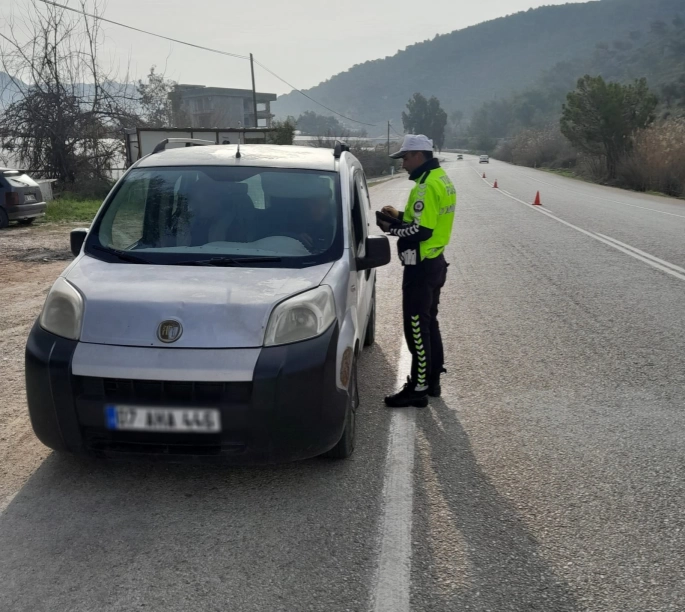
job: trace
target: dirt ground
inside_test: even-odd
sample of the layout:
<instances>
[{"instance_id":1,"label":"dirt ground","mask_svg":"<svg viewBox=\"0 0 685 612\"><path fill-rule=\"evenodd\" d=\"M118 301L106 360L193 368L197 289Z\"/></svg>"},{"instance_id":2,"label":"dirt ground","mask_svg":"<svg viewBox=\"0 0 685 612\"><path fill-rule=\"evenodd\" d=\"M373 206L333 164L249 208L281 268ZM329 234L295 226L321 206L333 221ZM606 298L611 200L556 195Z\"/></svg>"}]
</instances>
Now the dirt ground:
<instances>
[{"instance_id":1,"label":"dirt ground","mask_svg":"<svg viewBox=\"0 0 685 612\"><path fill-rule=\"evenodd\" d=\"M73 226L47 224L30 228L13 226L0 232L0 512L4 509L26 480L51 452L35 438L31 428L26 406L24 376L24 348L29 331L40 311L51 285L72 258L69 248L69 232Z\"/></svg>"}]
</instances>

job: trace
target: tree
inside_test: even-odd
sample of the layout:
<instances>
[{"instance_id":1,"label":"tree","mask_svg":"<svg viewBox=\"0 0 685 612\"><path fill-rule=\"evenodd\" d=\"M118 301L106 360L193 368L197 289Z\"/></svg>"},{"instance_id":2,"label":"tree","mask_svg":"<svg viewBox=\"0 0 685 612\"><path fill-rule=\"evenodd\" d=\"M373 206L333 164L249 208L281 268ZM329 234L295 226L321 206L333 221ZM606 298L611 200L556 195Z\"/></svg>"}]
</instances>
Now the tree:
<instances>
[{"instance_id":1,"label":"tree","mask_svg":"<svg viewBox=\"0 0 685 612\"><path fill-rule=\"evenodd\" d=\"M417 92L407 103L407 112L402 112L402 119L405 132L423 134L427 136L433 140L436 148L441 151L445 140L445 130L447 123L447 114L442 108L438 99L434 96L427 100L422 94Z\"/></svg>"},{"instance_id":2,"label":"tree","mask_svg":"<svg viewBox=\"0 0 685 612\"><path fill-rule=\"evenodd\" d=\"M475 112L468 127L469 143L471 148L477 151L491 152L497 144L497 140L493 124L491 108L492 103L488 103Z\"/></svg>"},{"instance_id":3,"label":"tree","mask_svg":"<svg viewBox=\"0 0 685 612\"><path fill-rule=\"evenodd\" d=\"M295 130L295 121L293 117L289 117L283 121L273 121L270 130L267 134L267 144L286 145L292 145L293 143Z\"/></svg>"},{"instance_id":4,"label":"tree","mask_svg":"<svg viewBox=\"0 0 685 612\"><path fill-rule=\"evenodd\" d=\"M595 156L600 155L605 158L608 176L611 180L616 178L618 163L631 149L636 132L647 127L654 122L658 100L649 90L646 79L636 80L631 86L605 82L603 78L586 75L578 81L576 90L568 94L566 103L563 107L560 125L562 133L578 150Z\"/></svg>"},{"instance_id":5,"label":"tree","mask_svg":"<svg viewBox=\"0 0 685 612\"><path fill-rule=\"evenodd\" d=\"M339 120L332 116L326 116L320 115L312 111L306 111L299 116L296 122L298 128L304 135L317 136L323 136L331 133L336 134L343 131L343 127Z\"/></svg>"},{"instance_id":6,"label":"tree","mask_svg":"<svg viewBox=\"0 0 685 612\"><path fill-rule=\"evenodd\" d=\"M499 140L508 136L514 123L513 115L514 101L510 100L494 101L486 102L473 116L469 125L468 131L470 143L470 148L488 153L492 152Z\"/></svg>"},{"instance_id":7,"label":"tree","mask_svg":"<svg viewBox=\"0 0 685 612\"><path fill-rule=\"evenodd\" d=\"M6 29L0 54L3 69L10 77L17 93L0 115L0 133L6 146L10 146L17 163L41 177L58 179L62 185L71 188L77 182L96 193L108 188L113 166L122 159L123 144L119 137L121 127L135 125L133 94L125 84L118 84L114 75L104 72L99 60L99 50L103 36L100 28L98 0L89 6L82 0L79 7L93 17L75 17L56 5L43 5L33 0L24 7L24 22L17 25L11 21Z\"/></svg>"},{"instance_id":8,"label":"tree","mask_svg":"<svg viewBox=\"0 0 685 612\"><path fill-rule=\"evenodd\" d=\"M457 110L450 113L445 132L445 146L452 147L459 147L464 139L464 131L462 123L464 118L464 114L462 110Z\"/></svg>"},{"instance_id":9,"label":"tree","mask_svg":"<svg viewBox=\"0 0 685 612\"><path fill-rule=\"evenodd\" d=\"M456 129L461 129L461 124L464 118L464 112L460 110L455 110L450 115L450 120Z\"/></svg>"},{"instance_id":10,"label":"tree","mask_svg":"<svg viewBox=\"0 0 685 612\"><path fill-rule=\"evenodd\" d=\"M156 67L153 64L147 77L147 82L139 80L136 88L140 97L141 117L147 127L156 128L169 127L173 124L172 115L171 102L169 96L174 90L177 84L174 81L165 79L164 75L156 73Z\"/></svg>"},{"instance_id":11,"label":"tree","mask_svg":"<svg viewBox=\"0 0 685 612\"><path fill-rule=\"evenodd\" d=\"M680 97L680 88L676 82L672 82L663 85L661 89L661 95L663 102L667 109L672 107L674 101Z\"/></svg>"}]
</instances>

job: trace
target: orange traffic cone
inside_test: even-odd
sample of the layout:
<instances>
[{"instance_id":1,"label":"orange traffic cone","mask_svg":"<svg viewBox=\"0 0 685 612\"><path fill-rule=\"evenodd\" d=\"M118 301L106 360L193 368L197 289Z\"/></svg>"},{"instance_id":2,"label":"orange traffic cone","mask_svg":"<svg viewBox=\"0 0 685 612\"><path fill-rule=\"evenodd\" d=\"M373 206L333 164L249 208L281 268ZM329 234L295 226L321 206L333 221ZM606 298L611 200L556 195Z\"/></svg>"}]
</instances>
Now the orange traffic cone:
<instances>
[{"instance_id":1,"label":"orange traffic cone","mask_svg":"<svg viewBox=\"0 0 685 612\"><path fill-rule=\"evenodd\" d=\"M540 192L538 191L533 205L537 206L541 206L541 203Z\"/></svg>"},{"instance_id":2,"label":"orange traffic cone","mask_svg":"<svg viewBox=\"0 0 685 612\"><path fill-rule=\"evenodd\" d=\"M498 187L498 182L496 179L493 186L493 188L497 189Z\"/></svg>"}]
</instances>

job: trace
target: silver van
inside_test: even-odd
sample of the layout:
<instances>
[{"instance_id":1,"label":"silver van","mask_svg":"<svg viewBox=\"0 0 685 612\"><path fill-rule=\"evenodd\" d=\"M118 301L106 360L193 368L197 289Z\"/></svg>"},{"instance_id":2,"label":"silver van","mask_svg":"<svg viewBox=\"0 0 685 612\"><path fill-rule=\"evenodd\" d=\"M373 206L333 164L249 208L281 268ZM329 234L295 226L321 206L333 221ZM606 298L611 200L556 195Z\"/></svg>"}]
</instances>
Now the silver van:
<instances>
[{"instance_id":1,"label":"silver van","mask_svg":"<svg viewBox=\"0 0 685 612\"><path fill-rule=\"evenodd\" d=\"M195 146L196 140L180 143L170 139L129 169L107 197L89 230L73 230L70 244L76 258L55 282L28 339L26 354L26 387L31 422L38 439L55 450L92 454L148 454L254 463L297 460L322 455L345 459L353 452L358 402L357 363L362 347L374 342L376 268L391 261L388 238L370 235L370 199L361 163L341 144L334 150L286 146L253 145Z\"/></svg>"}]
</instances>

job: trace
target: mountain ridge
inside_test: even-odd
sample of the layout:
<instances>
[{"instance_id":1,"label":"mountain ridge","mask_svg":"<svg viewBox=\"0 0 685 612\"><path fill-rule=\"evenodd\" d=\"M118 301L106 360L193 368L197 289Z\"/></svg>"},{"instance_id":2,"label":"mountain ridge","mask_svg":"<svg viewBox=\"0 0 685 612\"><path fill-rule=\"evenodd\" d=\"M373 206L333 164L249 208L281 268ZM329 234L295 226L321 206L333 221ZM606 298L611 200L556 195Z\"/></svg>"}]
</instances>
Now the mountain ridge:
<instances>
[{"instance_id":1,"label":"mountain ridge","mask_svg":"<svg viewBox=\"0 0 685 612\"><path fill-rule=\"evenodd\" d=\"M592 50L596 44L626 37L631 31L641 29L651 21L672 18L679 14L685 14L685 0L653 0L646 4L641 0L601 0L592 2L541 7L499 18L411 45L391 56L356 65L307 90L309 95L343 114L368 123L384 124L388 118L398 122L407 100L417 91L427 96L436 95L448 113L458 109L469 115L485 101L503 97L532 85L543 71L560 62L567 61ZM306 110L323 113L322 109L295 91L280 97L271 107L277 116L298 115Z\"/></svg>"}]
</instances>

